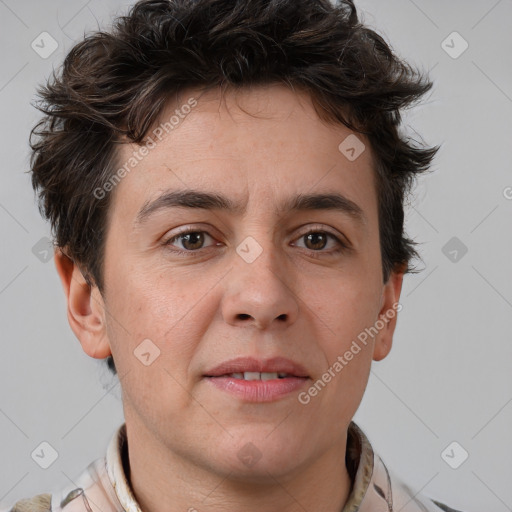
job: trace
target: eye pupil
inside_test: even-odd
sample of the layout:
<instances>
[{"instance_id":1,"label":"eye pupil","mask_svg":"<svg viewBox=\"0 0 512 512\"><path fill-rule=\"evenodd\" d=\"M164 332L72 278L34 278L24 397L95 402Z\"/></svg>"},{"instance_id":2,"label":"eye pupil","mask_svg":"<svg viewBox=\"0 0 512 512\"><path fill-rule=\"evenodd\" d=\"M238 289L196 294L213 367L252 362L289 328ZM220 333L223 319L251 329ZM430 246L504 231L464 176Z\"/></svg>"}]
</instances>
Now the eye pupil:
<instances>
[{"instance_id":1,"label":"eye pupil","mask_svg":"<svg viewBox=\"0 0 512 512\"><path fill-rule=\"evenodd\" d=\"M204 234L200 232L193 232L187 233L182 235L182 242L184 247L191 250L200 248L200 247L204 242ZM188 246L189 242L194 246L192 247ZM199 245L199 247L196 246Z\"/></svg>"},{"instance_id":2,"label":"eye pupil","mask_svg":"<svg viewBox=\"0 0 512 512\"><path fill-rule=\"evenodd\" d=\"M310 233L306 235L306 239L313 242L313 246L318 244L318 240L321 239L320 242L320 247L311 247L309 248L316 249L321 249L325 247L326 239L327 237L322 233Z\"/></svg>"}]
</instances>

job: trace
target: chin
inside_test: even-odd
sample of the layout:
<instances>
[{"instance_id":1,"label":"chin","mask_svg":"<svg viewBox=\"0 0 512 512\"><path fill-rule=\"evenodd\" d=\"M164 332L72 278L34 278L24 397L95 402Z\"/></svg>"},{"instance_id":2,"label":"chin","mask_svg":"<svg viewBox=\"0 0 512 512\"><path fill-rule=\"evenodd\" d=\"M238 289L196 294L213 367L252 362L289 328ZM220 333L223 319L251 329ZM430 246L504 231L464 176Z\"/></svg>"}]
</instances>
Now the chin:
<instances>
[{"instance_id":1,"label":"chin","mask_svg":"<svg viewBox=\"0 0 512 512\"><path fill-rule=\"evenodd\" d=\"M227 445L217 445L216 454L216 460L224 459L227 464L224 470L238 480L255 483L259 482L264 483L272 481L277 478L286 480L287 476L291 477L298 469L305 464L308 458L308 446L304 439L297 433L284 428L280 433L274 426L274 432L270 429L245 429L243 433L238 435L232 432L233 437L226 441Z\"/></svg>"}]
</instances>

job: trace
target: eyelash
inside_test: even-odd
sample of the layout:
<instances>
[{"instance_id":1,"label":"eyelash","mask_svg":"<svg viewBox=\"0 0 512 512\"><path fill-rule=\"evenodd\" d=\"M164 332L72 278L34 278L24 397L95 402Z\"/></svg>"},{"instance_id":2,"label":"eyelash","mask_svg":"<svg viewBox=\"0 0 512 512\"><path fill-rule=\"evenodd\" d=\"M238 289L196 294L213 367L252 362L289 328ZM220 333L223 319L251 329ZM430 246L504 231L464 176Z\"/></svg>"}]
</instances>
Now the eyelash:
<instances>
[{"instance_id":1,"label":"eyelash","mask_svg":"<svg viewBox=\"0 0 512 512\"><path fill-rule=\"evenodd\" d=\"M335 240L338 245L336 249L330 251L320 250L308 250L313 258L318 258L326 256L333 256L346 251L350 251L350 247L333 234L325 230L312 228L299 236L298 239L303 238L310 234L316 234L320 233L328 236ZM173 252L181 256L194 256L206 248L202 248L194 250L184 250L171 248L172 244L182 236L192 233L205 233L212 238L214 237L204 230L190 228L175 235L162 244Z\"/></svg>"}]
</instances>

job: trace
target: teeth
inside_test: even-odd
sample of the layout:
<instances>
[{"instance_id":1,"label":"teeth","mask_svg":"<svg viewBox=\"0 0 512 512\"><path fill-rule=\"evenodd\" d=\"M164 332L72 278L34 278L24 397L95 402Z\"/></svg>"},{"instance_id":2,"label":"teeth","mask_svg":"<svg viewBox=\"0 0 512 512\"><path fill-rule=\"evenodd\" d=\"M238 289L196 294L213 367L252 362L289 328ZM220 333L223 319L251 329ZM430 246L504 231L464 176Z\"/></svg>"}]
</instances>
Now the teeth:
<instances>
[{"instance_id":1,"label":"teeth","mask_svg":"<svg viewBox=\"0 0 512 512\"><path fill-rule=\"evenodd\" d=\"M260 380L261 376L262 375L258 372L244 372L243 376L244 380L252 381L255 380Z\"/></svg>"},{"instance_id":2,"label":"teeth","mask_svg":"<svg viewBox=\"0 0 512 512\"><path fill-rule=\"evenodd\" d=\"M258 380L263 380L263 381L286 377L289 375L285 373L269 372L246 372L242 373L233 373L228 376L238 379L241 379L249 381Z\"/></svg>"}]
</instances>

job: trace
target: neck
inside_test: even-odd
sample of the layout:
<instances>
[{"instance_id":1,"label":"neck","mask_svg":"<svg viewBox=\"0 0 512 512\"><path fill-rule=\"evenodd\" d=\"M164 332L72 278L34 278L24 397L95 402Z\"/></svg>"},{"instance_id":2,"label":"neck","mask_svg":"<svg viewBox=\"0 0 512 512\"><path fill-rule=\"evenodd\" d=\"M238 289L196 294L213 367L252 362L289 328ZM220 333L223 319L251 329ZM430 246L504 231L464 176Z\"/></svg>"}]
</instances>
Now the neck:
<instances>
[{"instance_id":1,"label":"neck","mask_svg":"<svg viewBox=\"0 0 512 512\"><path fill-rule=\"evenodd\" d=\"M143 428L127 428L130 473L129 482L136 500L143 512L176 512L180 511L199 512L223 512L241 510L248 512L303 512L307 510L321 510L327 512L339 512L348 499L352 483L345 465L346 432L338 444L300 468L295 468L285 475L273 475L269 472L267 477L255 481L239 478L235 471L223 474L201 466L173 452Z\"/></svg>"}]
</instances>

